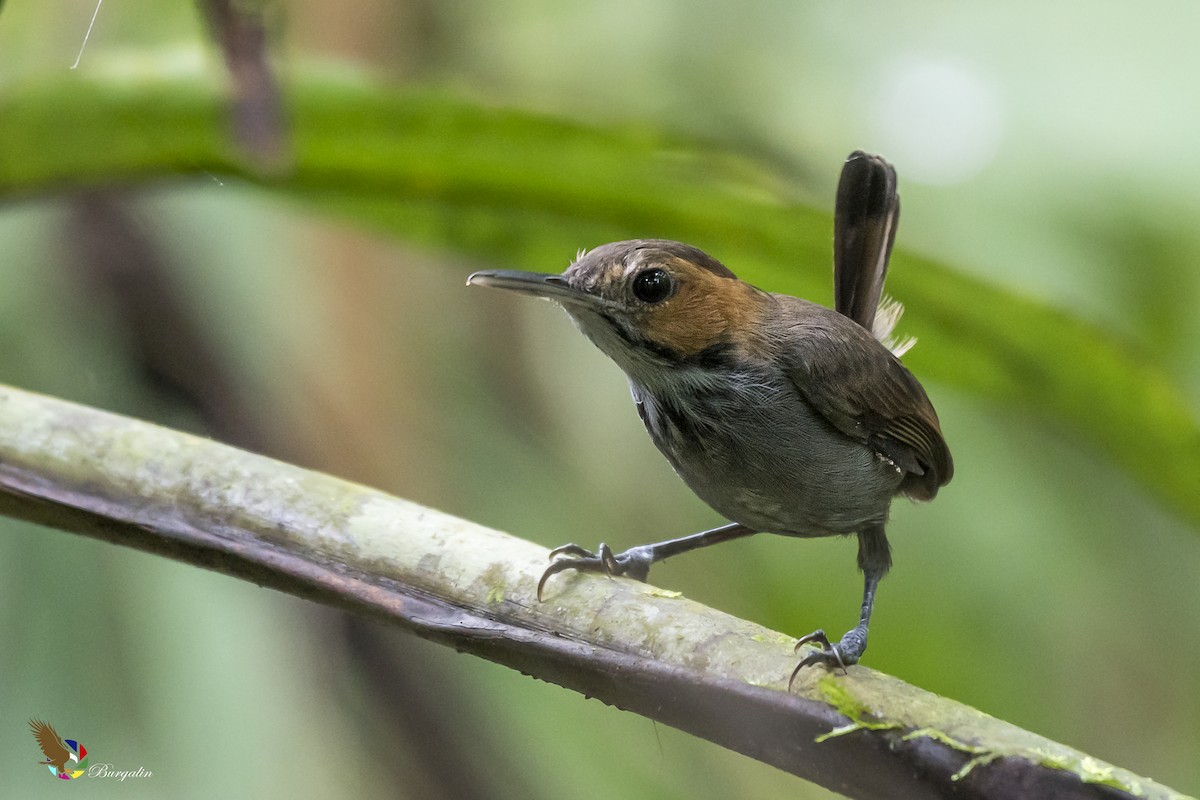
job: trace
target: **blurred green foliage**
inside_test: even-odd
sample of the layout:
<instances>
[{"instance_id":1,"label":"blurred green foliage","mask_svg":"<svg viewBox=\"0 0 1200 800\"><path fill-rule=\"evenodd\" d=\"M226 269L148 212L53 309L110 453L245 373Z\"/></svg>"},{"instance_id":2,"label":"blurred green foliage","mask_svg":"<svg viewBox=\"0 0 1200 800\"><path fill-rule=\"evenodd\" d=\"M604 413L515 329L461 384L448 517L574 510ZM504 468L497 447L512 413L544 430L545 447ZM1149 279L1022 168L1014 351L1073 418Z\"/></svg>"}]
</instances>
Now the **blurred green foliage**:
<instances>
[{"instance_id":1,"label":"blurred green foliage","mask_svg":"<svg viewBox=\"0 0 1200 800\"><path fill-rule=\"evenodd\" d=\"M1200 782L1194 743L1200 739L1200 540L1178 517L1200 518L1196 301L1200 156L1174 144L1200 115L1176 103L1199 56L1156 23L1185 5L1089 16L1092 35L1073 38L1075 17L1031 5L968 12L945 4L817 6L764 2L733 12L721 4L371 3L287 7L277 34L296 160L294 175L264 181L242 167L222 115L223 73L188 5L129 0L105 4L78 71L68 71L93 8L9 7L0 30L0 380L183 427L206 429L207 415L145 376L146 350L118 287L97 281L81 186L123 185L98 196L130 221L221 364L236 400L271 451L548 544L605 540L623 546L699 529L717 521L676 479L641 432L619 373L552 309L462 287L466 273L486 263L559 270L578 248L636 235L678 237L705 248L755 284L828 302L829 209L840 159L854 147L882 150L897 162L905 208L890 288L910 309L901 329L921 340L908 361L929 386L957 461L956 481L930 506L896 505L892 527L897 567L882 588L867 663L1194 794ZM25 719L43 716L108 762L156 771L153 780L89 786L94 797L439 796L451 769L491 776L490 796L709 797L826 793L718 748L380 627L370 634L398 663L395 696L372 683L343 643L339 617L231 580L6 521L0 524L0 750L14 797L49 793ZM759 537L656 568L655 582L791 633L851 624L859 590L851 543ZM919 58L962 67L998 95L1003 132L992 158L955 184L920 183L920 158L871 119L889 79ZM434 697L450 765L430 758L411 737L432 734L415 710L422 695Z\"/></svg>"},{"instance_id":2,"label":"blurred green foliage","mask_svg":"<svg viewBox=\"0 0 1200 800\"><path fill-rule=\"evenodd\" d=\"M716 250L753 282L810 298L826 294L829 215L787 200L763 167L715 149L642 130L603 131L542 116L492 109L437 95L402 95L345 78L297 80L287 86L297 154L294 172L266 185L393 234L451 251L512 265L554 263L577 242L630 239L647 230ZM921 374L1047 415L1110 456L1195 523L1200 515L1200 431L1178 389L1153 361L1110 334L1039 303L923 259L899 256L891 288L921 309L907 326L928 344L911 357ZM151 61L109 80L65 80L14 93L0 107L0 136L8 145L0 171L0 190L19 195L62 185L86 186L147 176L245 173L221 123L221 94L213 82L200 79L154 81L162 66ZM113 118L128 121L117 129L105 123Z\"/></svg>"}]
</instances>

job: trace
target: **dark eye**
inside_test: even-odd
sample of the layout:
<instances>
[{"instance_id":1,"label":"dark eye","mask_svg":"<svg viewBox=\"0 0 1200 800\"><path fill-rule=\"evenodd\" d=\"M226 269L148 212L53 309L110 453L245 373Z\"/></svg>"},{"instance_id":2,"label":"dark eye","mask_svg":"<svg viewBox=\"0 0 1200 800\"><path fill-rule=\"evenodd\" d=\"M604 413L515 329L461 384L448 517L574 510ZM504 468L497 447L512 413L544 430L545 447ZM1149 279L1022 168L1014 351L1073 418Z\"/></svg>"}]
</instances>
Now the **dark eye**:
<instances>
[{"instance_id":1,"label":"dark eye","mask_svg":"<svg viewBox=\"0 0 1200 800\"><path fill-rule=\"evenodd\" d=\"M643 271L636 275L633 282L633 293L637 299L650 304L658 303L664 300L671 294L674 287L673 279L666 271L660 268L652 268Z\"/></svg>"}]
</instances>

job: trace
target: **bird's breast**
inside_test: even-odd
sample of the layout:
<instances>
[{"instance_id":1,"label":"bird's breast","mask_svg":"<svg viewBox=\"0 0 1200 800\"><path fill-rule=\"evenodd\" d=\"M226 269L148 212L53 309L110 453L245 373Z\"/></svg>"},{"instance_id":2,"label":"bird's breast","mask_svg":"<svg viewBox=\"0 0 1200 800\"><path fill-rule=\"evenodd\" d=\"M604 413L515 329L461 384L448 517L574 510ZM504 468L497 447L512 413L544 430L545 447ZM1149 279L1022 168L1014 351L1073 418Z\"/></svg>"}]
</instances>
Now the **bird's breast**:
<instances>
[{"instance_id":1,"label":"bird's breast","mask_svg":"<svg viewBox=\"0 0 1200 800\"><path fill-rule=\"evenodd\" d=\"M891 467L882 463L870 448L840 433L809 406L783 375L748 371L692 375L686 384L652 388L631 381L631 390L640 416L652 440L679 475L698 496L725 517L758 530L808 536L854 532L867 523L883 521L901 476Z\"/></svg>"}]
</instances>

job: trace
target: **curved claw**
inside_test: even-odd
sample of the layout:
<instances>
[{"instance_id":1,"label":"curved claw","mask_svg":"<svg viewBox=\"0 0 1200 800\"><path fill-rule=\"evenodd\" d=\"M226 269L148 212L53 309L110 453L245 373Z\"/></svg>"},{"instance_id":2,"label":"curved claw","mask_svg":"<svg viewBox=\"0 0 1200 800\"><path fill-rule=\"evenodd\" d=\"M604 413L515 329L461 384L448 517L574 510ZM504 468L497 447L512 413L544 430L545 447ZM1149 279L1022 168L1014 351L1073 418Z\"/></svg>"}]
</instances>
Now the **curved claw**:
<instances>
[{"instance_id":1,"label":"curved claw","mask_svg":"<svg viewBox=\"0 0 1200 800\"><path fill-rule=\"evenodd\" d=\"M543 589L548 579L553 575L568 569L578 568L578 564L575 560L568 558L554 560L544 571L537 585L536 594L538 602L543 602Z\"/></svg>"},{"instance_id":2,"label":"curved claw","mask_svg":"<svg viewBox=\"0 0 1200 800\"><path fill-rule=\"evenodd\" d=\"M823 629L819 629L815 631L799 638L794 648L794 653L798 653L805 644L816 643L821 645L823 649L830 649L831 643Z\"/></svg>"},{"instance_id":3,"label":"curved claw","mask_svg":"<svg viewBox=\"0 0 1200 800\"><path fill-rule=\"evenodd\" d=\"M607 544L602 543L599 547L599 555L575 543L569 543L551 550L548 557L553 561L544 571L538 583L536 595L539 602L543 600L544 587L549 578L557 573L571 569L583 571L603 571L609 574L614 574L614 567L616 560Z\"/></svg>"},{"instance_id":4,"label":"curved claw","mask_svg":"<svg viewBox=\"0 0 1200 800\"><path fill-rule=\"evenodd\" d=\"M557 547L550 551L548 556L552 561L561 556L578 557L590 559L596 558L596 554L577 544L570 543ZM602 549L605 546L601 545Z\"/></svg>"},{"instance_id":5,"label":"curved claw","mask_svg":"<svg viewBox=\"0 0 1200 800\"><path fill-rule=\"evenodd\" d=\"M791 674L788 684L789 693L797 676L804 667L820 664L840 668L843 673L847 672L847 661L852 664L857 662L857 658L850 659L843 656L841 642L833 645L821 628L811 633L799 638L793 650L798 653L804 645L814 643L820 645L820 649L810 653L800 660Z\"/></svg>"},{"instance_id":6,"label":"curved claw","mask_svg":"<svg viewBox=\"0 0 1200 800\"><path fill-rule=\"evenodd\" d=\"M653 555L645 553L646 547L635 547L616 555L606 543L600 543L597 553L572 543L561 546L551 551L549 556L553 561L544 571L537 585L537 598L540 603L543 598L543 589L549 578L557 573L570 569L581 571L602 572L611 576L620 576L625 575L640 580L646 580Z\"/></svg>"}]
</instances>

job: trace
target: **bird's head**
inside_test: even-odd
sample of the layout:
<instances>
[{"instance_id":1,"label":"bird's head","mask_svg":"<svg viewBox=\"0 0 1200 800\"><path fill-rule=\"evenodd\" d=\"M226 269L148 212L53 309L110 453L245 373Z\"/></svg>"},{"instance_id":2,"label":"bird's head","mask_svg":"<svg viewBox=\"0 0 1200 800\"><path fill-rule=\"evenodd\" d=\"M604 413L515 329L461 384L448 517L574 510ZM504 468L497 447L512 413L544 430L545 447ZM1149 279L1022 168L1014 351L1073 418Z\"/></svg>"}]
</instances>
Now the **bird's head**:
<instances>
[{"instance_id":1,"label":"bird's head","mask_svg":"<svg viewBox=\"0 0 1200 800\"><path fill-rule=\"evenodd\" d=\"M664 369L701 365L760 350L758 321L770 296L741 281L720 262L696 248L669 240L632 240L603 245L581 255L561 274L544 274L514 271L484 271L471 274L467 284L491 286L551 299L566 309L583 333L635 380L652 384Z\"/></svg>"}]
</instances>

